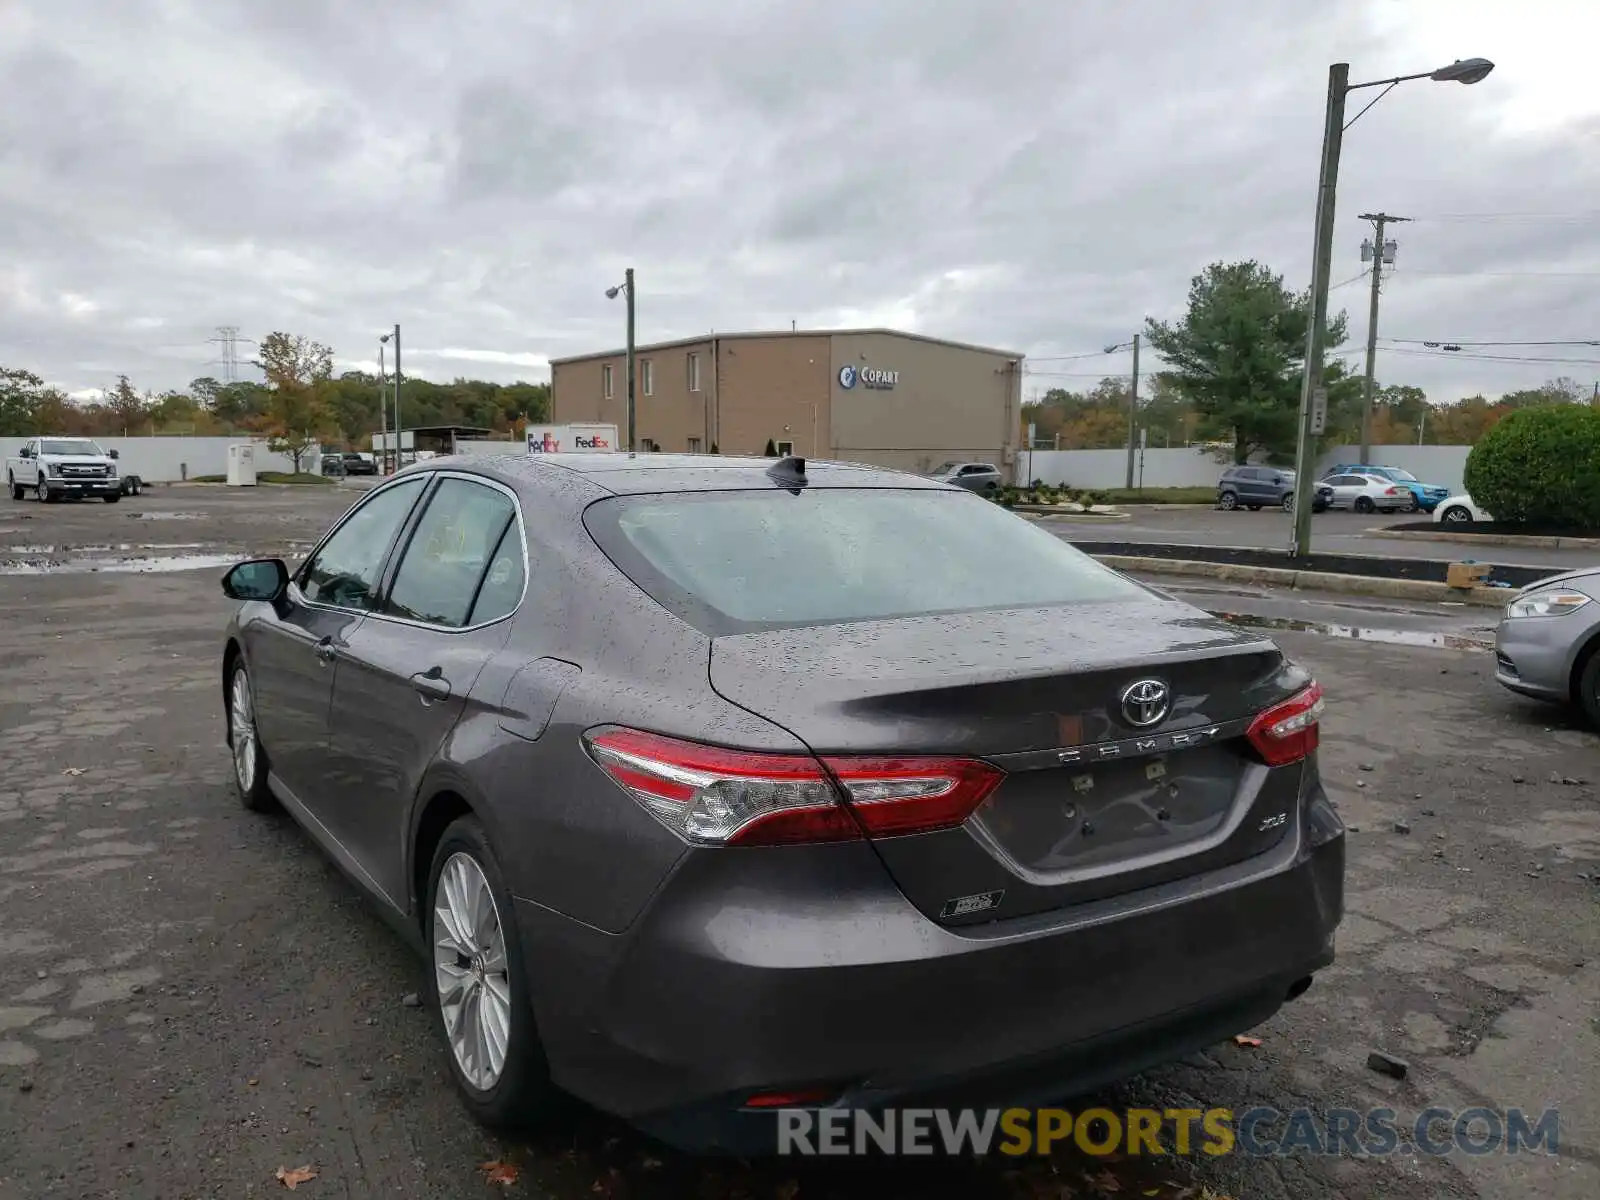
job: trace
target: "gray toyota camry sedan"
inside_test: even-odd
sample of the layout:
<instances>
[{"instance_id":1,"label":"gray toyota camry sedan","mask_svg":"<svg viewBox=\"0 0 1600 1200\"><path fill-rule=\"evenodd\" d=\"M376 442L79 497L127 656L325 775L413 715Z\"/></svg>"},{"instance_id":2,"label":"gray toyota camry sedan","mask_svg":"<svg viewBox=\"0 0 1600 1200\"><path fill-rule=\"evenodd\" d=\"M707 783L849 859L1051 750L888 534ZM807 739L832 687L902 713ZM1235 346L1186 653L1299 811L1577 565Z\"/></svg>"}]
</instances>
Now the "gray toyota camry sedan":
<instances>
[{"instance_id":1,"label":"gray toyota camry sedan","mask_svg":"<svg viewBox=\"0 0 1600 1200\"><path fill-rule=\"evenodd\" d=\"M1328 965L1342 908L1343 833L1317 771L1321 688L1273 644L1103 567L1035 524L963 489L891 470L803 460L604 454L430 460L366 494L294 570L276 559L239 564L222 585L241 605L226 633L220 679L237 786L248 809L283 806L428 958L427 998L466 1106L490 1125L534 1121L570 1094L688 1149L770 1150L779 1109L1059 1101L1257 1025Z\"/></svg>"}]
</instances>

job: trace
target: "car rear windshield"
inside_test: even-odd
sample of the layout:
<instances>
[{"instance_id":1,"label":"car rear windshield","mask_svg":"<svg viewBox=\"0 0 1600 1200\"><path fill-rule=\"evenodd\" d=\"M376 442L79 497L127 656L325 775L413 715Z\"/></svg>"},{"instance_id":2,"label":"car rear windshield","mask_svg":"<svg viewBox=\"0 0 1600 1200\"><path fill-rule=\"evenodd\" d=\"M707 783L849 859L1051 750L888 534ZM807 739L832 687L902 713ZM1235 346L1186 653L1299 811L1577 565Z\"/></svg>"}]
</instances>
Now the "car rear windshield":
<instances>
[{"instance_id":1,"label":"car rear windshield","mask_svg":"<svg viewBox=\"0 0 1600 1200\"><path fill-rule=\"evenodd\" d=\"M710 636L931 614L1010 608L1099 603L1148 597L1147 592L1047 532L990 501L964 491L812 488L795 493L785 490L666 494L609 498L588 507L584 523L607 556L652 599Z\"/></svg>"}]
</instances>

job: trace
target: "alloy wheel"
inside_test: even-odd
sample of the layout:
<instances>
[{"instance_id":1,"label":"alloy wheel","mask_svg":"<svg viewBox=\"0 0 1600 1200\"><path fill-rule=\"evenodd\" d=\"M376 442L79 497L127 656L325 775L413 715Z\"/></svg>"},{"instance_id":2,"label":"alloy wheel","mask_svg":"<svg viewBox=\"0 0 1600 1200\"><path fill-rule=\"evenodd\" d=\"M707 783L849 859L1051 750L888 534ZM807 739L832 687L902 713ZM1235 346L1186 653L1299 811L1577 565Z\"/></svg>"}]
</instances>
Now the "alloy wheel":
<instances>
[{"instance_id":1,"label":"alloy wheel","mask_svg":"<svg viewBox=\"0 0 1600 1200\"><path fill-rule=\"evenodd\" d=\"M49 498L48 487L42 472L36 481L35 493L36 491L36 499L41 503L47 503Z\"/></svg>"},{"instance_id":2,"label":"alloy wheel","mask_svg":"<svg viewBox=\"0 0 1600 1200\"><path fill-rule=\"evenodd\" d=\"M440 1010L451 1051L464 1078L472 1088L483 1093L494 1088L505 1069L510 1039L512 1000L504 925L481 865L470 855L459 851L448 858L441 869L435 890L431 937Z\"/></svg>"},{"instance_id":3,"label":"alloy wheel","mask_svg":"<svg viewBox=\"0 0 1600 1200\"><path fill-rule=\"evenodd\" d=\"M1467 523L1471 519L1469 513L1464 509L1458 506L1453 506L1448 509L1444 515L1444 520L1449 523Z\"/></svg>"},{"instance_id":4,"label":"alloy wheel","mask_svg":"<svg viewBox=\"0 0 1600 1200\"><path fill-rule=\"evenodd\" d=\"M234 672L229 715L235 770L241 791L248 795L255 784L257 771L256 734L253 718L253 704L246 671L242 667Z\"/></svg>"}]
</instances>

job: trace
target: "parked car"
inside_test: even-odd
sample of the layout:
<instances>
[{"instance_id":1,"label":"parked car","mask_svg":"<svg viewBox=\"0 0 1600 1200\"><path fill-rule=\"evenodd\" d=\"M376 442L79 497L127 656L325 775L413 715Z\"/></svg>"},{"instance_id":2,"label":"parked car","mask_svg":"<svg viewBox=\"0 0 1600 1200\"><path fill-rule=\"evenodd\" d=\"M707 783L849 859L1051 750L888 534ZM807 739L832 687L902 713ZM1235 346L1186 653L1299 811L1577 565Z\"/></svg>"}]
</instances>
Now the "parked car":
<instances>
[{"instance_id":1,"label":"parked car","mask_svg":"<svg viewBox=\"0 0 1600 1200\"><path fill-rule=\"evenodd\" d=\"M373 457L360 452L346 452L341 455L346 475L376 475L378 471L377 463Z\"/></svg>"},{"instance_id":2,"label":"parked car","mask_svg":"<svg viewBox=\"0 0 1600 1200\"><path fill-rule=\"evenodd\" d=\"M946 462L930 473L928 477L976 492L990 492L999 490L1003 485L999 468L993 464L965 462Z\"/></svg>"},{"instance_id":3,"label":"parked car","mask_svg":"<svg viewBox=\"0 0 1600 1200\"><path fill-rule=\"evenodd\" d=\"M220 680L235 782L247 809L281 803L427 959L426 1000L466 1107L492 1126L546 1113L558 1087L682 1147L772 1151L776 1108L899 1106L956 1080L1073 1095L1261 1023L1329 964L1342 907L1343 831L1316 768L1323 691L1271 641L1112 571L1032 523L949 485L884 469L786 459L554 454L447 459L410 468L365 494L293 572L279 559L240 563L221 582L239 606L223 637Z\"/></svg>"},{"instance_id":4,"label":"parked car","mask_svg":"<svg viewBox=\"0 0 1600 1200\"><path fill-rule=\"evenodd\" d=\"M1319 482L1331 489L1332 497L1328 506L1338 509L1352 509L1357 512L1368 513L1375 511L1393 512L1407 509L1412 504L1412 492L1380 475L1346 472L1326 476Z\"/></svg>"},{"instance_id":5,"label":"parked car","mask_svg":"<svg viewBox=\"0 0 1600 1200\"><path fill-rule=\"evenodd\" d=\"M1466 492L1447 497L1436 506L1433 516L1435 522L1450 524L1464 524L1470 522L1493 522L1494 517L1488 512L1477 505Z\"/></svg>"},{"instance_id":6,"label":"parked car","mask_svg":"<svg viewBox=\"0 0 1600 1200\"><path fill-rule=\"evenodd\" d=\"M1217 502L1219 508L1230 511L1242 507L1255 511L1271 506L1292 512L1294 504L1296 472L1270 467L1236 465L1227 469L1219 480ZM1327 506L1332 492L1318 485L1313 502L1313 512L1322 512Z\"/></svg>"},{"instance_id":7,"label":"parked car","mask_svg":"<svg viewBox=\"0 0 1600 1200\"><path fill-rule=\"evenodd\" d=\"M1331 468L1326 475L1348 473L1378 475L1410 491L1413 502L1407 511L1424 511L1432 513L1440 502L1450 495L1449 489L1441 485L1421 483L1413 474L1398 467L1351 464L1340 464Z\"/></svg>"},{"instance_id":8,"label":"parked car","mask_svg":"<svg viewBox=\"0 0 1600 1200\"><path fill-rule=\"evenodd\" d=\"M28 439L20 448L17 456L6 460L7 483L12 500L21 500L31 493L40 502L99 497L107 503L117 503L125 492L118 475L116 450L107 451L90 438L52 436Z\"/></svg>"},{"instance_id":9,"label":"parked car","mask_svg":"<svg viewBox=\"0 0 1600 1200\"><path fill-rule=\"evenodd\" d=\"M1538 699L1571 704L1581 710L1591 724L1600 729L1600 568L1588 568L1542 580L1521 590L1506 608L1496 632L1496 680L1510 690Z\"/></svg>"}]
</instances>

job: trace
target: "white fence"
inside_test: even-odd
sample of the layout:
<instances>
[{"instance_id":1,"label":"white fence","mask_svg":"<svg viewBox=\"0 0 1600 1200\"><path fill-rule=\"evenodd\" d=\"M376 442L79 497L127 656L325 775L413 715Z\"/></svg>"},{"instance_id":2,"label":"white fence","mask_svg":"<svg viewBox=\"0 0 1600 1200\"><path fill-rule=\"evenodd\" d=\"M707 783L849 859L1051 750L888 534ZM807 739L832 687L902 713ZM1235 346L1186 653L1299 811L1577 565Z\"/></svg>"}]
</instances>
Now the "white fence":
<instances>
[{"instance_id":1,"label":"white fence","mask_svg":"<svg viewBox=\"0 0 1600 1200\"><path fill-rule=\"evenodd\" d=\"M291 456L269 452L265 440L245 437L202 437L158 436L154 437L101 437L93 439L107 450L116 449L119 454L119 469L124 474L133 474L148 482L172 482L203 476L225 476L227 472L227 452L230 445L254 441L256 471L285 472L294 470ZM28 439L23 437L0 437L0 457L13 458ZM314 447L301 458L302 471L320 471L320 452Z\"/></svg>"},{"instance_id":2,"label":"white fence","mask_svg":"<svg viewBox=\"0 0 1600 1200\"><path fill-rule=\"evenodd\" d=\"M1127 452L1123 449L1018 452L1016 469L1019 483L1038 479L1050 485L1089 489L1122 488L1126 484ZM1213 451L1197 448L1151 448L1135 452L1135 486L1149 488L1213 486L1232 459L1219 459ZM1393 466L1409 471L1420 480L1449 487L1453 491L1463 490L1462 475L1471 446L1373 446L1371 456L1376 465ZM1335 446L1318 455L1317 476L1338 463L1358 463L1359 447Z\"/></svg>"}]
</instances>

